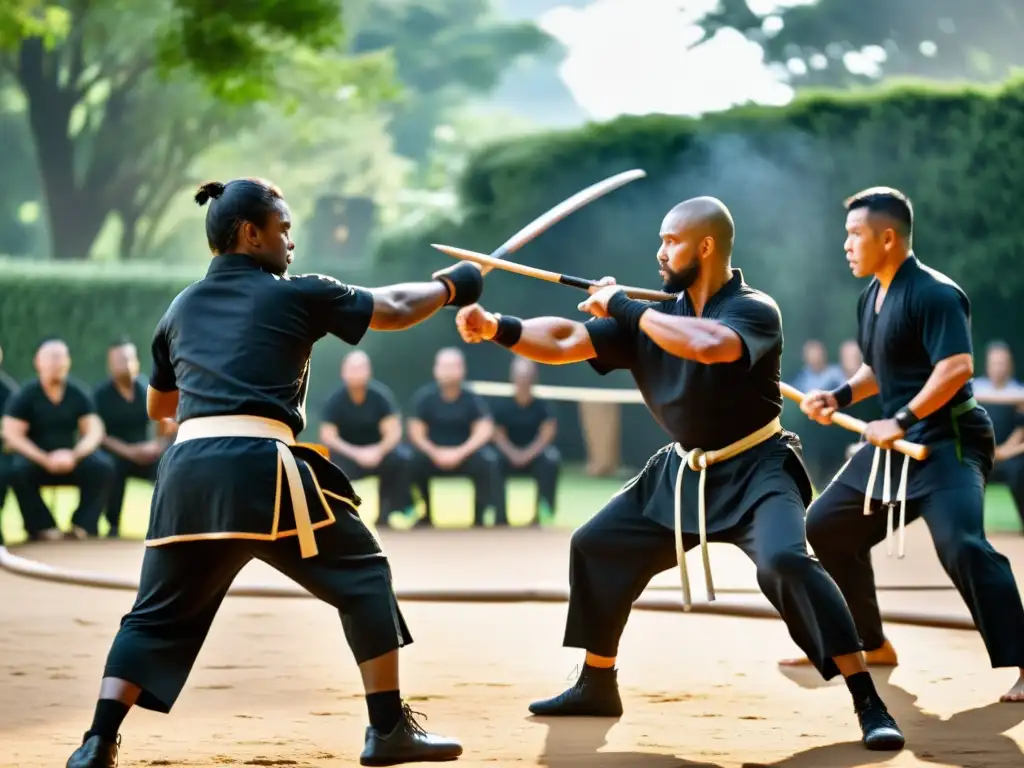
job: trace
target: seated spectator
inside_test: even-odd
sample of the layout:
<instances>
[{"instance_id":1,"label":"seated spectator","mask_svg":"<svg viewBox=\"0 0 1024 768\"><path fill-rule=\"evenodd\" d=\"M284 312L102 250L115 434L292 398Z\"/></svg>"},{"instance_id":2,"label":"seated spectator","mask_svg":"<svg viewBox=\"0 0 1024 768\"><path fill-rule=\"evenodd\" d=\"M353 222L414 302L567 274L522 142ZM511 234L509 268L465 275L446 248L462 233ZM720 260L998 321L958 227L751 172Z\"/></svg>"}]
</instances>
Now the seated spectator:
<instances>
[{"instance_id":1,"label":"seated spectator","mask_svg":"<svg viewBox=\"0 0 1024 768\"><path fill-rule=\"evenodd\" d=\"M2 423L2 434L6 449L13 454L9 471L10 481L21 510L26 532L31 540L51 540L66 535L69 539L98 535L98 523L106 501L114 470L111 459L98 449L104 437L104 426L97 413L92 397L86 388L69 377L71 360L68 348L61 339L47 339L38 347L34 360L37 378L28 382L7 402ZM42 498L39 490L45 486L76 486L80 492L80 502L72 517L71 530L63 535Z\"/></svg>"},{"instance_id":2,"label":"seated spectator","mask_svg":"<svg viewBox=\"0 0 1024 768\"><path fill-rule=\"evenodd\" d=\"M4 507L9 486L9 479L8 475L10 459L10 455L4 450L2 435L0 435L0 513ZM18 389L17 382L0 367L0 414L3 413L7 401ZM0 529L0 547L4 544L2 529ZM3 351L0 347L0 366L2 366L3 358Z\"/></svg>"},{"instance_id":3,"label":"seated spectator","mask_svg":"<svg viewBox=\"0 0 1024 768\"><path fill-rule=\"evenodd\" d=\"M502 486L508 476L528 476L533 478L537 485L536 511L533 524L538 525L553 520L561 456L554 444L557 430L557 424L550 404L535 397L532 390L537 378L537 365L526 358L514 357L511 367L511 380L515 387L513 398L503 398L494 408L495 433L494 442L500 453L503 476Z\"/></svg>"},{"instance_id":4,"label":"seated spectator","mask_svg":"<svg viewBox=\"0 0 1024 768\"><path fill-rule=\"evenodd\" d=\"M425 500L427 514L416 526L433 526L433 519L430 505L429 480L437 476L468 476L474 484L474 526L484 526L484 513L489 505L495 506L495 525L507 525L504 489L497 451L490 444L495 429L489 411L482 398L464 389L465 363L463 353L456 348L444 348L437 353L433 371L435 382L424 386L415 394L409 422L409 437L416 451L414 462L414 483Z\"/></svg>"},{"instance_id":5,"label":"seated spectator","mask_svg":"<svg viewBox=\"0 0 1024 768\"><path fill-rule=\"evenodd\" d=\"M1011 350L1005 342L998 341L988 344L986 351L986 376L977 378L974 383L975 396L992 418L996 442L995 463L988 482L1003 483L1008 486L1021 519L1024 524L1024 412L1024 386L1014 378L1014 366Z\"/></svg>"},{"instance_id":6,"label":"seated spectator","mask_svg":"<svg viewBox=\"0 0 1024 768\"><path fill-rule=\"evenodd\" d=\"M343 385L330 396L324 408L320 430L320 440L330 451L332 459L352 481L371 476L378 476L379 513L377 527L390 527L389 517L392 512L400 511L410 517L415 513L411 493L413 451L402 443L402 430L400 413L394 393L385 385L373 379L370 359L365 352L356 349L343 359L340 373Z\"/></svg>"},{"instance_id":7,"label":"seated spectator","mask_svg":"<svg viewBox=\"0 0 1024 768\"><path fill-rule=\"evenodd\" d=\"M155 483L160 459L168 444L166 438L151 436L151 429L160 429L148 418L146 384L139 377L139 361L136 347L129 341L118 341L108 348L107 361L110 378L95 389L94 396L97 412L104 424L105 432L102 447L112 460L114 472L104 513L109 524L108 538L120 537L120 526L127 478L136 478Z\"/></svg>"}]
</instances>

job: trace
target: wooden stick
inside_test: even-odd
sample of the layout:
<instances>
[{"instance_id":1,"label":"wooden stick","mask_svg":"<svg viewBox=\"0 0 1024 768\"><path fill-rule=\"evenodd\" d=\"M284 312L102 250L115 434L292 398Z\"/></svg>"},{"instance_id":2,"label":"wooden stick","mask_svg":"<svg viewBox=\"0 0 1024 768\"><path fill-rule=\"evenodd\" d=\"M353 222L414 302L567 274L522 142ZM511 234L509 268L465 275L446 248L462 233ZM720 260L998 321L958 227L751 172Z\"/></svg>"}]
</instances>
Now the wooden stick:
<instances>
[{"instance_id":1,"label":"wooden stick","mask_svg":"<svg viewBox=\"0 0 1024 768\"><path fill-rule=\"evenodd\" d=\"M482 266L486 270L496 268L525 276L556 283L588 291L599 284L595 281L558 273L508 261L500 261L490 256L477 252L440 244L432 244L432 247L457 259L474 262ZM665 292L628 286L620 286L630 298L653 301L675 300L676 296Z\"/></svg>"},{"instance_id":2,"label":"wooden stick","mask_svg":"<svg viewBox=\"0 0 1024 768\"><path fill-rule=\"evenodd\" d=\"M901 439L894 442L893 447L897 451L917 460L922 461L928 457L929 451L927 446L910 442ZM862 435L867 425L864 421L838 411L832 414L832 423ZM780 385L782 393L785 397L797 402L802 402L805 395L795 388L783 382Z\"/></svg>"},{"instance_id":3,"label":"wooden stick","mask_svg":"<svg viewBox=\"0 0 1024 768\"><path fill-rule=\"evenodd\" d=\"M564 200L525 226L489 255L495 259L503 259L527 243L570 214L616 189L635 180L646 177L646 173L641 169L632 169L612 176L595 183ZM481 269L484 276L494 267L488 266Z\"/></svg>"}]
</instances>

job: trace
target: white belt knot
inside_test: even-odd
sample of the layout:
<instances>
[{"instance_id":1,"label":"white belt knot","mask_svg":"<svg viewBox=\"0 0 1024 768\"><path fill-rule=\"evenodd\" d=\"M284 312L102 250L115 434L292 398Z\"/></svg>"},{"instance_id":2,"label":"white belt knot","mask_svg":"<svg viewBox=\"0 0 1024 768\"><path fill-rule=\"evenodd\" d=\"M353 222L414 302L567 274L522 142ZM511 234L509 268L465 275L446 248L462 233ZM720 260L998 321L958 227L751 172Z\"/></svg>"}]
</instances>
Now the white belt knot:
<instances>
[{"instance_id":1,"label":"white belt knot","mask_svg":"<svg viewBox=\"0 0 1024 768\"><path fill-rule=\"evenodd\" d=\"M708 601L713 602L715 598L707 541L707 529L705 496L706 474L708 466L734 457L769 439L782 430L781 419L777 418L755 432L719 450L707 451L697 448L686 450L678 443L673 444L674 451L681 459L674 486L674 527L676 551L682 586L684 611L690 611L692 606L689 578L682 538L682 495L684 470L688 468L699 473L698 500L698 525Z\"/></svg>"},{"instance_id":2,"label":"white belt knot","mask_svg":"<svg viewBox=\"0 0 1024 768\"><path fill-rule=\"evenodd\" d=\"M898 557L902 559L905 555L905 537L907 490L910 457L904 454L900 480L895 501L891 497L891 482L890 475L892 449L886 449L882 496L882 503L887 507L886 541L888 557L894 553L892 547L894 507L897 502L900 507L898 537ZM864 515L872 515L871 504L878 470L881 448L875 446L865 494L863 511Z\"/></svg>"}]
</instances>

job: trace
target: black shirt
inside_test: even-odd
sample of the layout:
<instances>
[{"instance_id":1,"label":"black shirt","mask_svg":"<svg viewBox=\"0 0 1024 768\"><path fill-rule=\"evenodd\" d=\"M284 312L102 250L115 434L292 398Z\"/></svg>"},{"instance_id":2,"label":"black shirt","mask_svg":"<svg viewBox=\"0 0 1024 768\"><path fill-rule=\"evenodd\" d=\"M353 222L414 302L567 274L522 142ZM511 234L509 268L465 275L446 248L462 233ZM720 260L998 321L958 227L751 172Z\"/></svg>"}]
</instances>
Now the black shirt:
<instances>
[{"instance_id":1,"label":"black shirt","mask_svg":"<svg viewBox=\"0 0 1024 768\"><path fill-rule=\"evenodd\" d=\"M1017 405L1011 404L985 403L984 408L992 420L996 445L1002 445L1018 427L1024 427L1024 415ZM975 394L980 398L989 394L1015 394L1024 395L1024 388L1016 381L1011 381L1000 387L994 386L991 381L985 378L975 380L974 385Z\"/></svg>"},{"instance_id":2,"label":"black shirt","mask_svg":"<svg viewBox=\"0 0 1024 768\"><path fill-rule=\"evenodd\" d=\"M483 398L463 388L456 399L450 402L442 399L438 385L432 382L424 386L414 396L411 411L413 416L426 424L428 438L433 444L443 447L455 447L464 444L470 437L473 425L478 419L490 417L490 412Z\"/></svg>"},{"instance_id":3,"label":"black shirt","mask_svg":"<svg viewBox=\"0 0 1024 768\"><path fill-rule=\"evenodd\" d=\"M884 418L892 418L919 393L939 362L954 355L973 353L970 325L970 302L963 290L946 276L921 264L915 256L910 254L897 272L885 296L880 311L875 312L875 303L881 286L875 278L861 294L858 305L858 341L866 364L872 368L879 385L879 404ZM969 380L947 404L911 428L906 438L919 443L954 437L950 409L972 397L972 385Z\"/></svg>"},{"instance_id":4,"label":"black shirt","mask_svg":"<svg viewBox=\"0 0 1024 768\"><path fill-rule=\"evenodd\" d=\"M736 362L711 365L676 357L660 348L638 328L624 329L612 318L592 319L586 323L597 356L589 362L601 375L617 369L629 369L648 407L658 422L674 440L687 449L717 450L724 447L764 427L782 413L782 398L779 386L783 337L780 311L772 298L744 283L741 270L733 269L733 278L708 300L701 317L722 323L737 333L743 343L743 355ZM677 316L695 317L695 311L687 293L683 292L677 299L652 304L653 310Z\"/></svg>"},{"instance_id":5,"label":"black shirt","mask_svg":"<svg viewBox=\"0 0 1024 768\"><path fill-rule=\"evenodd\" d=\"M995 441L997 446L1003 444L1017 428L1024 427L1024 415L1017 406L1006 404L990 404L984 406L992 421Z\"/></svg>"},{"instance_id":6,"label":"black shirt","mask_svg":"<svg viewBox=\"0 0 1024 768\"><path fill-rule=\"evenodd\" d=\"M240 253L214 256L205 277L183 290L174 300L157 327L152 346L153 370L149 385L159 391L181 391L176 420L218 415L252 415L286 422L297 436L304 428L310 357L313 344L329 333L349 344L357 344L370 326L374 302L370 291L345 285L330 276L312 274L279 277L263 270L254 259Z\"/></svg>"},{"instance_id":7,"label":"black shirt","mask_svg":"<svg viewBox=\"0 0 1024 768\"><path fill-rule=\"evenodd\" d=\"M368 385L364 401L358 405L353 401L347 387L343 386L332 394L325 405L323 413L323 420L334 425L337 429L340 438L351 445L360 446L372 445L380 442L382 438L380 423L384 418L400 413L394 393L385 384L372 380Z\"/></svg>"},{"instance_id":8,"label":"black shirt","mask_svg":"<svg viewBox=\"0 0 1024 768\"><path fill-rule=\"evenodd\" d=\"M134 395L132 400L126 400L121 394L112 380L105 381L96 388L93 396L97 411L104 423L107 435L129 444L145 443L149 438L150 419L147 412L146 397L146 385L137 377L132 384Z\"/></svg>"},{"instance_id":9,"label":"black shirt","mask_svg":"<svg viewBox=\"0 0 1024 768\"><path fill-rule=\"evenodd\" d=\"M533 397L526 406L521 406L515 398L504 398L494 409L495 424L503 428L510 442L518 448L525 448L532 444L537 437L544 422L554 419L553 410L548 402Z\"/></svg>"},{"instance_id":10,"label":"black shirt","mask_svg":"<svg viewBox=\"0 0 1024 768\"><path fill-rule=\"evenodd\" d=\"M4 413L5 407L8 400L18 389L17 382L0 369L0 414ZM3 457L2 451L3 445L2 437L0 437L0 461Z\"/></svg>"},{"instance_id":11,"label":"black shirt","mask_svg":"<svg viewBox=\"0 0 1024 768\"><path fill-rule=\"evenodd\" d=\"M874 278L860 295L858 306L858 341L866 364L872 368L879 387L877 402L883 418L891 418L921 391L938 362L958 354L973 354L970 326L970 301L962 289L948 277L926 266L911 253L895 274L877 314L874 307L881 284ZM929 457L923 462L912 461L908 476L908 498L916 498L940 488L977 482L974 476L961 475L960 469L968 465L987 474L992 465L994 445L991 420L981 406L960 412L958 408L973 396L970 380L945 405L909 429L904 439L929 446ZM869 475L874 449L870 446L856 454L837 479L850 486L864 489ZM894 454L889 468L892 493L897 489L903 457ZM881 499L883 471L881 462L873 496Z\"/></svg>"},{"instance_id":12,"label":"black shirt","mask_svg":"<svg viewBox=\"0 0 1024 768\"><path fill-rule=\"evenodd\" d=\"M47 397L38 379L33 379L7 400L4 414L29 423L28 438L41 450L47 452L63 449L73 449L79 438L79 419L97 412L91 395L84 385L73 379L67 381L64 396L56 405Z\"/></svg>"},{"instance_id":13,"label":"black shirt","mask_svg":"<svg viewBox=\"0 0 1024 768\"><path fill-rule=\"evenodd\" d=\"M698 448L706 451L720 449L770 424L782 411L780 379L783 338L780 311L772 298L746 284L739 269L733 269L732 279L707 301L701 318L718 321L738 333L743 345L743 355L733 363L709 364L678 358L658 347L639 327L624 328L613 318L592 319L586 323L597 357L588 361L601 375L615 369L629 369L654 419L686 450ZM708 533L723 531L735 526L768 495L798 492L806 505L811 499L811 485L799 456L799 440L793 433L784 432L726 461L712 465L707 469L705 495ZM627 488L638 482L643 488L643 515L670 529L674 527L675 482L681 459L669 445L650 459L646 468ZM684 472L682 495L682 528L687 533L696 533L699 484L696 472ZM692 318L696 313L686 292L677 299L651 304L652 311Z\"/></svg>"}]
</instances>

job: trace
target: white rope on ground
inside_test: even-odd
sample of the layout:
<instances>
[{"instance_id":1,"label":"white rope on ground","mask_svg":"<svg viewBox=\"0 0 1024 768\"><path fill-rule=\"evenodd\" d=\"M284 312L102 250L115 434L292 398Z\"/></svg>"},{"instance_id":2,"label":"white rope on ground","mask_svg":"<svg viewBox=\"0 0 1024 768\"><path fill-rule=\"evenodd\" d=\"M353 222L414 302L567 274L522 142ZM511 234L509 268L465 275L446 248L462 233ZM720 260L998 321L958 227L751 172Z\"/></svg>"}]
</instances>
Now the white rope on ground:
<instances>
[{"instance_id":1,"label":"white rope on ground","mask_svg":"<svg viewBox=\"0 0 1024 768\"><path fill-rule=\"evenodd\" d=\"M0 545L0 568L18 576L44 581L84 587L137 591L140 582L136 579L88 571L62 568L13 554ZM545 588L531 589L472 589L460 590L396 589L399 601L437 603L564 603L569 599L567 590ZM889 623L957 630L974 630L975 626L970 618L948 614L882 610L882 620ZM779 620L779 614L770 606L739 602L717 601L713 603L694 602L689 612L748 618ZM227 594L233 597L290 598L314 598L311 594L295 585L256 585L232 585ZM648 611L683 613L679 600L656 596L639 598L634 604L635 609Z\"/></svg>"}]
</instances>

